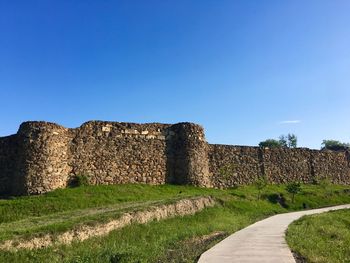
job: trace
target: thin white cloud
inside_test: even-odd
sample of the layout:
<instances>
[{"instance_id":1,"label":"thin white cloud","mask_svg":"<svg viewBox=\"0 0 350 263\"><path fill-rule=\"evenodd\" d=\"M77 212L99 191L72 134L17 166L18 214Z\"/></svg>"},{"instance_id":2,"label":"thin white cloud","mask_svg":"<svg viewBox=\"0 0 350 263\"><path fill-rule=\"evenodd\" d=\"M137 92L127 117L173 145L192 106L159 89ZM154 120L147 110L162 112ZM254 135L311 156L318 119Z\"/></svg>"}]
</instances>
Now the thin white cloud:
<instances>
[{"instance_id":1,"label":"thin white cloud","mask_svg":"<svg viewBox=\"0 0 350 263\"><path fill-rule=\"evenodd\" d=\"M301 120L287 120L279 122L279 124L297 124L301 122Z\"/></svg>"}]
</instances>

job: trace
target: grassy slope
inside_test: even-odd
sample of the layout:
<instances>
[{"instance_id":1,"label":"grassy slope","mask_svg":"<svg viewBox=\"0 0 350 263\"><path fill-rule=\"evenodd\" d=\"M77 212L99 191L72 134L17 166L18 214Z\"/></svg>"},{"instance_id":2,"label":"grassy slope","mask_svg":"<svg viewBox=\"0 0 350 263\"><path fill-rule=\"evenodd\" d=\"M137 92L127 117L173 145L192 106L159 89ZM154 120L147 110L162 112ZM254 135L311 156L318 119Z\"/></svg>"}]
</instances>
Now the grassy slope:
<instances>
[{"instance_id":1,"label":"grassy slope","mask_svg":"<svg viewBox=\"0 0 350 263\"><path fill-rule=\"evenodd\" d=\"M223 231L227 235L240 229L260 219L276 213L280 213L302 209L304 203L310 208L333 205L350 202L349 192L343 191L348 187L338 186L333 186L325 192L322 188L310 185L303 187L303 192L297 196L294 204L290 204L290 199L282 186L270 186L265 190L262 200L256 200L257 192L254 187L248 186L225 190L203 189L193 187L179 186L118 185L116 186L98 186L59 190L43 196L25 197L12 200L0 200L0 235L9 231L8 224L12 224L10 232L21 227L26 231L23 221L34 224L38 220L48 217L58 219L62 217L69 221L77 209L88 211L109 207L124 207L137 202L142 207L146 203L163 200L169 201L184 197L202 195L211 195L218 199L220 204L213 208L206 209L193 216L188 216L170 219L159 222L153 222L143 225L132 225L118 231L114 231L106 237L95 238L68 246L61 246L31 251L22 250L16 253L10 252L0 252L0 262L162 262L191 262L211 244L197 242L195 246L189 240L218 231ZM283 193L287 200L288 208L284 208L274 201L273 195L277 193ZM58 231L53 223L44 231ZM94 220L99 220L97 216Z\"/></svg>"},{"instance_id":2,"label":"grassy slope","mask_svg":"<svg viewBox=\"0 0 350 263\"><path fill-rule=\"evenodd\" d=\"M317 215L307 216L304 217L290 225L287 234L287 241L291 248L307 259L308 262L321 263L341 263L350 262L350 210L339 210Z\"/></svg>"},{"instance_id":3,"label":"grassy slope","mask_svg":"<svg viewBox=\"0 0 350 263\"><path fill-rule=\"evenodd\" d=\"M188 197L209 194L210 190L191 187L169 186L129 185L111 185L109 186L92 186L58 190L41 196L22 197L11 200L0 200L0 241L18 236L25 238L46 233L59 233L78 226L82 224L91 224L108 221L109 219L118 217L121 213L136 210L141 210L147 208L148 206L172 202L179 199Z\"/></svg>"},{"instance_id":4,"label":"grassy slope","mask_svg":"<svg viewBox=\"0 0 350 263\"><path fill-rule=\"evenodd\" d=\"M0 199L0 223L10 222L33 216L40 216L47 215L59 212L70 211L80 209L92 208L111 205L122 204L128 202L150 201L170 199L176 197L202 195L206 193L205 189L167 185L159 186L153 186L138 184L132 185L105 185L80 187L74 188L60 189L43 195L26 197L19 197L8 200Z\"/></svg>"}]
</instances>

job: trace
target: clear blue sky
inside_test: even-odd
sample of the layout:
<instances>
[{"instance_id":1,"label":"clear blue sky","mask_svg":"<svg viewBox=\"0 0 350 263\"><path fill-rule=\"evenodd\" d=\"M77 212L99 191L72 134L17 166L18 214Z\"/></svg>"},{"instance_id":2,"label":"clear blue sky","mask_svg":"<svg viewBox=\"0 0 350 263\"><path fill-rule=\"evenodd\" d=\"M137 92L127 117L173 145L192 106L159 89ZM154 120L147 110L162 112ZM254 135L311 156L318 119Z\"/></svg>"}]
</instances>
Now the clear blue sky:
<instances>
[{"instance_id":1,"label":"clear blue sky","mask_svg":"<svg viewBox=\"0 0 350 263\"><path fill-rule=\"evenodd\" d=\"M42 120L56 122L68 127L76 127L85 121L94 119L129 122L155 122L174 123L184 121L197 122L205 127L208 141L212 143L255 145L263 139L277 137L281 134L291 132L298 136L300 146L319 148L323 139L336 139L350 143L350 1L326 0L291 1L177 0L90 1L86 0L32 1L0 0L0 89L1 93L0 136L8 135L16 132L20 123L27 120Z\"/></svg>"}]
</instances>

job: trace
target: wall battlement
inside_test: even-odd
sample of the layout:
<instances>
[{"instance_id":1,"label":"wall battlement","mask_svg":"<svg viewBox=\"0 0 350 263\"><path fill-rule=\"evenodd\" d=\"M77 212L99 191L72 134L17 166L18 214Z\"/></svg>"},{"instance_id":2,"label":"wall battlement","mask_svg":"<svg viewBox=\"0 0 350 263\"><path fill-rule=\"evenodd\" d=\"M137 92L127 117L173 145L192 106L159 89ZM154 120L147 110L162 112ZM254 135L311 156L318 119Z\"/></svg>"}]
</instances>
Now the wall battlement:
<instances>
[{"instance_id":1,"label":"wall battlement","mask_svg":"<svg viewBox=\"0 0 350 263\"><path fill-rule=\"evenodd\" d=\"M348 152L320 151L300 148L294 149L262 149L258 147L219 145L207 144L202 126L191 123L165 124L153 123L143 124L96 121L89 121L77 128L69 129L53 123L43 122L25 122L21 124L17 134L0 138L0 195L38 194L66 187L73 176L81 174L87 175L91 184L111 184L134 183L161 184L167 183L180 184L189 184L204 187L216 187L221 188L251 183L259 176L266 176L273 183L281 183L299 179L304 182L312 182L316 179L327 177L336 183L350 184L350 158Z\"/></svg>"}]
</instances>

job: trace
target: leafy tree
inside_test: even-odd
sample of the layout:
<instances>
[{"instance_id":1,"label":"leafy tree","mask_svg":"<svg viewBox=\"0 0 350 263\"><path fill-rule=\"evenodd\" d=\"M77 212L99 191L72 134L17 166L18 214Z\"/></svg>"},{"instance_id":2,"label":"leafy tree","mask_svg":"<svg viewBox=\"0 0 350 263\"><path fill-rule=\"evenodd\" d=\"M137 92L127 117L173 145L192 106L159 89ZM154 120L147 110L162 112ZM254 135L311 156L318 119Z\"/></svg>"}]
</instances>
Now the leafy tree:
<instances>
[{"instance_id":1,"label":"leafy tree","mask_svg":"<svg viewBox=\"0 0 350 263\"><path fill-rule=\"evenodd\" d=\"M254 185L258 191L258 199L259 201L261 197L261 193L264 188L268 185L268 181L266 177L264 176L260 176L262 177L259 177L255 180Z\"/></svg>"},{"instance_id":2,"label":"leafy tree","mask_svg":"<svg viewBox=\"0 0 350 263\"><path fill-rule=\"evenodd\" d=\"M264 147L272 148L281 147L281 146L280 142L274 139L268 139L259 143L259 147L261 147L266 148Z\"/></svg>"},{"instance_id":3,"label":"leafy tree","mask_svg":"<svg viewBox=\"0 0 350 263\"><path fill-rule=\"evenodd\" d=\"M279 147L283 147L296 148L297 146L297 136L294 134L290 134L286 135L281 135L279 138L279 140L272 139L268 139L259 143L259 146L262 147L274 148Z\"/></svg>"},{"instance_id":4,"label":"leafy tree","mask_svg":"<svg viewBox=\"0 0 350 263\"><path fill-rule=\"evenodd\" d=\"M287 135L288 143L288 147L291 148L296 148L297 146L297 136L294 134L289 134Z\"/></svg>"},{"instance_id":5,"label":"leafy tree","mask_svg":"<svg viewBox=\"0 0 350 263\"><path fill-rule=\"evenodd\" d=\"M285 135L281 135L279 138L279 143L281 147L288 147L287 137Z\"/></svg>"},{"instance_id":6,"label":"leafy tree","mask_svg":"<svg viewBox=\"0 0 350 263\"><path fill-rule=\"evenodd\" d=\"M348 150L350 148L350 144L348 143L343 143L339 141L335 140L323 140L321 148L321 150L325 150L325 149L338 151L341 150Z\"/></svg>"},{"instance_id":7,"label":"leafy tree","mask_svg":"<svg viewBox=\"0 0 350 263\"><path fill-rule=\"evenodd\" d=\"M287 192L291 194L292 196L292 203L294 203L295 195L299 193L301 190L301 184L298 182L294 182L296 181L289 183L286 185L286 188Z\"/></svg>"}]
</instances>

